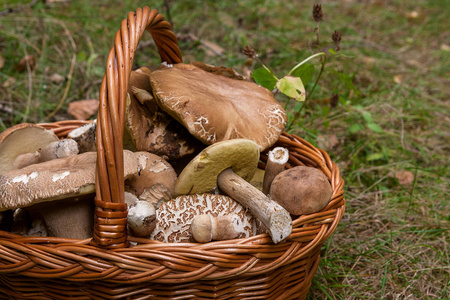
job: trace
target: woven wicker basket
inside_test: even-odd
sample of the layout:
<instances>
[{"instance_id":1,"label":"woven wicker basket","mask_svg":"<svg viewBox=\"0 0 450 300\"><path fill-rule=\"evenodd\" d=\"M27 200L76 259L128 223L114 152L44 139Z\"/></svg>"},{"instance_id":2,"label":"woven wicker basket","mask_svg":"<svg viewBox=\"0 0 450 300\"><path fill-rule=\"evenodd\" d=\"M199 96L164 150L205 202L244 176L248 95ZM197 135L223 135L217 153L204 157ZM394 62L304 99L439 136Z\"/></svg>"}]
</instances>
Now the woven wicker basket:
<instances>
[{"instance_id":1,"label":"woven wicker basket","mask_svg":"<svg viewBox=\"0 0 450 300\"><path fill-rule=\"evenodd\" d=\"M25 237L0 231L0 297L6 299L238 299L304 299L308 292L313 276L318 265L321 246L336 228L344 212L343 181L336 166L324 151L316 148L297 136L283 133L276 145L287 147L291 153L288 167L303 165L316 167L329 178L333 192L331 202L320 212L299 217L293 223L293 232L285 242L274 245L267 234L241 239L200 244L194 243L176 243L170 244L127 236L126 229L126 204L122 204L124 192L122 146L125 100L135 50L145 30L149 31L155 42L162 60L172 64L182 62L176 38L169 25L159 13L146 7L129 14L127 19L123 20L115 38L115 44L108 57L105 75L101 86L97 136L97 181L94 238L85 240L64 239L55 237ZM49 124L40 124L46 128L51 128L61 137L65 136L69 131L85 123L78 121L65 121ZM263 152L261 160L266 162L266 156ZM137 242L138 246L130 246L130 242Z\"/></svg>"}]
</instances>

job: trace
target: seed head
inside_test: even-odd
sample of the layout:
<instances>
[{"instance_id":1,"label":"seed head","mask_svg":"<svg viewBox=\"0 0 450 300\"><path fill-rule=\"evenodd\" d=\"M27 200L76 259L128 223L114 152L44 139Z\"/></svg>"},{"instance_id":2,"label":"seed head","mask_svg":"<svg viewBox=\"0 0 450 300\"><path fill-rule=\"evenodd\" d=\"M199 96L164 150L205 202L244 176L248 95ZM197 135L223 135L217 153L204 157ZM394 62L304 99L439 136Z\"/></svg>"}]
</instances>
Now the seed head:
<instances>
[{"instance_id":1,"label":"seed head","mask_svg":"<svg viewBox=\"0 0 450 300\"><path fill-rule=\"evenodd\" d=\"M337 31L334 31L332 35L332 39L336 46L336 51L339 51L340 49L339 45L341 41L342 37L342 36L341 32Z\"/></svg>"},{"instance_id":2,"label":"seed head","mask_svg":"<svg viewBox=\"0 0 450 300\"><path fill-rule=\"evenodd\" d=\"M322 9L321 4L314 4L313 7L313 17L316 22L319 22L323 20L323 13Z\"/></svg>"},{"instance_id":3,"label":"seed head","mask_svg":"<svg viewBox=\"0 0 450 300\"><path fill-rule=\"evenodd\" d=\"M244 49L242 51L243 54L252 59L256 59L258 56L257 52L252 48L250 46L246 45Z\"/></svg>"}]
</instances>

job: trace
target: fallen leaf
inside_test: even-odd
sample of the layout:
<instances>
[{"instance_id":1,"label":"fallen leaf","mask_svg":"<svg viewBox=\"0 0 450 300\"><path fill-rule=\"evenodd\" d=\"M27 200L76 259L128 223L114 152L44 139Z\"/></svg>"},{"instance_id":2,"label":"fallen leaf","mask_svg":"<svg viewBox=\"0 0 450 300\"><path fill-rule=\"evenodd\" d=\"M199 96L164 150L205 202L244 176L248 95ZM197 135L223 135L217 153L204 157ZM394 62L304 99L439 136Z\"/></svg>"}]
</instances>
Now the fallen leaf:
<instances>
[{"instance_id":1,"label":"fallen leaf","mask_svg":"<svg viewBox=\"0 0 450 300\"><path fill-rule=\"evenodd\" d=\"M394 82L398 84L401 84L402 82L403 76L401 75L395 75L393 78Z\"/></svg>"},{"instance_id":2,"label":"fallen leaf","mask_svg":"<svg viewBox=\"0 0 450 300\"><path fill-rule=\"evenodd\" d=\"M80 120L88 120L91 116L95 114L97 110L99 105L99 101L95 99L90 99L88 100L84 100L76 101L69 103L68 113L72 115L75 119Z\"/></svg>"},{"instance_id":3,"label":"fallen leaf","mask_svg":"<svg viewBox=\"0 0 450 300\"><path fill-rule=\"evenodd\" d=\"M440 49L444 51L450 51L450 46L446 44L441 44Z\"/></svg>"},{"instance_id":4,"label":"fallen leaf","mask_svg":"<svg viewBox=\"0 0 450 300\"><path fill-rule=\"evenodd\" d=\"M1 70L4 66L5 60L3 56L1 54L0 57L0 68Z\"/></svg>"},{"instance_id":5,"label":"fallen leaf","mask_svg":"<svg viewBox=\"0 0 450 300\"><path fill-rule=\"evenodd\" d=\"M318 135L317 139L318 147L326 150L329 150L335 147L339 144L339 141L336 135L335 134L331 134L329 135Z\"/></svg>"},{"instance_id":6,"label":"fallen leaf","mask_svg":"<svg viewBox=\"0 0 450 300\"><path fill-rule=\"evenodd\" d=\"M411 185L414 181L415 178L413 173L409 171L401 170L400 171L392 172L389 173L390 178L391 177L395 177L401 185Z\"/></svg>"},{"instance_id":7,"label":"fallen leaf","mask_svg":"<svg viewBox=\"0 0 450 300\"><path fill-rule=\"evenodd\" d=\"M50 77L50 79L53 83L57 84L61 83L65 81L65 77L64 77L61 75L57 73L53 73Z\"/></svg>"},{"instance_id":8,"label":"fallen leaf","mask_svg":"<svg viewBox=\"0 0 450 300\"><path fill-rule=\"evenodd\" d=\"M31 71L32 70L35 68L36 64L36 63L35 59L33 55L26 55L20 60L18 64L15 65L14 69L17 71L21 72L29 69L27 68L29 67Z\"/></svg>"}]
</instances>

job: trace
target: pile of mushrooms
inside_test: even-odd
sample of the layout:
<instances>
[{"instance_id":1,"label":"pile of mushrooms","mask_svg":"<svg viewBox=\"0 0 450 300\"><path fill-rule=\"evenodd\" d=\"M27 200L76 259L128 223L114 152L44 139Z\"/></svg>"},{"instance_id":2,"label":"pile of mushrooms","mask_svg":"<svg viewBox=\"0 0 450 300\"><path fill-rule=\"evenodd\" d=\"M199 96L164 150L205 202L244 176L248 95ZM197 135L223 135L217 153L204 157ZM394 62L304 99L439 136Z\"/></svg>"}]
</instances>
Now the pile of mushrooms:
<instances>
[{"instance_id":1,"label":"pile of mushrooms","mask_svg":"<svg viewBox=\"0 0 450 300\"><path fill-rule=\"evenodd\" d=\"M201 242L246 237L267 232L275 244L284 241L291 234L293 217L318 211L325 207L331 196L331 187L326 176L314 168L298 167L284 170L290 156L286 148L275 148L270 151L265 171L257 168L261 152L271 149L286 126L286 114L283 108L268 90L243 78L232 69L207 65L202 63L180 64L173 65L163 64L154 72L145 67L132 72L126 107L124 150L125 201L128 206L128 227L130 235L168 242ZM0 220L12 220L11 231L25 235L44 235L82 239L92 237L95 184L96 147L95 143L96 121L70 132L66 139L60 140L51 132L33 124L22 124L11 128L0 134L0 211L5 217Z\"/></svg>"}]
</instances>

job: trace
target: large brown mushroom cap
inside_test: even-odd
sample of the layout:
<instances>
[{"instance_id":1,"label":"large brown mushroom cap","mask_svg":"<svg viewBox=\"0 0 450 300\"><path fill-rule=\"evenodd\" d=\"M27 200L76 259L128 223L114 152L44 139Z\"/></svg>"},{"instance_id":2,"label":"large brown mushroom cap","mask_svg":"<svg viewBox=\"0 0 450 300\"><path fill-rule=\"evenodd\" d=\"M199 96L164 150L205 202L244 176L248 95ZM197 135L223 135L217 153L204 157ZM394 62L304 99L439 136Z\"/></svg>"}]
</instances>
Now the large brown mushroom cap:
<instances>
[{"instance_id":1,"label":"large brown mushroom cap","mask_svg":"<svg viewBox=\"0 0 450 300\"><path fill-rule=\"evenodd\" d=\"M324 208L330 200L332 193L332 189L328 179L322 172L315 168L303 166L299 166L286 170L278 174L273 181L270 188L270 197L277 202L293 215L298 215L309 214L317 212Z\"/></svg>"},{"instance_id":2,"label":"large brown mushroom cap","mask_svg":"<svg viewBox=\"0 0 450 300\"><path fill-rule=\"evenodd\" d=\"M236 214L241 219L239 232L243 232L238 238L250 237L256 233L256 227L255 218L241 205L229 197L221 195L209 194L194 194L180 196L167 202L160 206L156 213L156 227L150 237L152 239L164 242L195 242L190 231L190 226L194 217L204 214L209 214L214 217L220 216L224 216L228 214Z\"/></svg>"},{"instance_id":3,"label":"large brown mushroom cap","mask_svg":"<svg viewBox=\"0 0 450 300\"><path fill-rule=\"evenodd\" d=\"M262 151L274 144L278 139L286 124L286 114L283 108L273 96L270 91L254 83L241 80L237 80L208 72L189 64L177 64L172 67L155 71L150 78L153 91L160 107L186 127L191 134L206 144L212 144L220 141L239 138L250 139L256 142Z\"/></svg>"}]
</instances>

